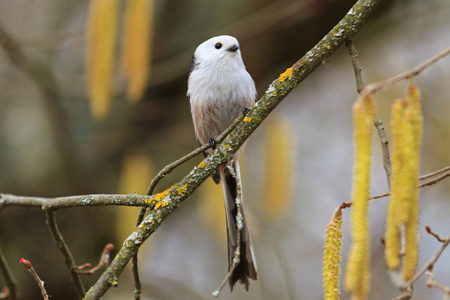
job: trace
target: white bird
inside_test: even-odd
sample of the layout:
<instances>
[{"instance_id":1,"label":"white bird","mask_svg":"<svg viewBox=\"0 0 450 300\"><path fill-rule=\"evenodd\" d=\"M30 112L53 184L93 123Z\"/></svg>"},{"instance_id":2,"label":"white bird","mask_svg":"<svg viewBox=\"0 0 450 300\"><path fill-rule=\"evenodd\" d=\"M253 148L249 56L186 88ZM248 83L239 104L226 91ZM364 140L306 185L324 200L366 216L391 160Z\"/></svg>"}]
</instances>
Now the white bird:
<instances>
[{"instance_id":1,"label":"white bird","mask_svg":"<svg viewBox=\"0 0 450 300\"><path fill-rule=\"evenodd\" d=\"M190 99L190 106L196 135L200 144L210 143L214 146L215 138L227 128L248 107L254 103L256 96L256 90L254 82L244 66L237 39L231 36L222 35L212 38L199 45L194 54L188 84L188 95ZM235 203L236 193L236 181L225 166L219 166L218 173L213 178L216 183L222 182L225 201L228 243L228 253L229 271L231 268L237 245L237 231L236 224L237 208ZM243 214L243 228L241 233L240 260L229 281L231 291L238 280L248 291L249 279L257 280L257 268L247 223ZM233 163L237 176L240 182L240 171L238 161L238 152L233 159Z\"/></svg>"}]
</instances>

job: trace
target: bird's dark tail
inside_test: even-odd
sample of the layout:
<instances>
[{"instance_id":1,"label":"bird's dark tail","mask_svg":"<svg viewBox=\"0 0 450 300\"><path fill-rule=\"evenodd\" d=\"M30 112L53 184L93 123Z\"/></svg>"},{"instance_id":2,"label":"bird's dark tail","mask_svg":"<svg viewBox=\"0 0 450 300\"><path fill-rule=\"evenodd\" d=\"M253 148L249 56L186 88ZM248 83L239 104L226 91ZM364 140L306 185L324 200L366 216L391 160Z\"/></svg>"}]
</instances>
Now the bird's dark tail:
<instances>
[{"instance_id":1,"label":"bird's dark tail","mask_svg":"<svg viewBox=\"0 0 450 300\"><path fill-rule=\"evenodd\" d=\"M230 289L232 290L237 281L245 286L247 291L249 287L249 278L257 281L257 268L254 256L251 239L243 208L243 198L241 192L241 210L243 217L243 226L240 237L240 260L229 280ZM226 167L220 167L220 175L223 187L225 203L227 226L228 248L228 254L229 270L232 268L234 256L237 246L237 234L236 219L238 211L235 201L237 193L236 186L237 188L236 180L229 172ZM238 180L240 181L240 170L237 160L233 163Z\"/></svg>"}]
</instances>

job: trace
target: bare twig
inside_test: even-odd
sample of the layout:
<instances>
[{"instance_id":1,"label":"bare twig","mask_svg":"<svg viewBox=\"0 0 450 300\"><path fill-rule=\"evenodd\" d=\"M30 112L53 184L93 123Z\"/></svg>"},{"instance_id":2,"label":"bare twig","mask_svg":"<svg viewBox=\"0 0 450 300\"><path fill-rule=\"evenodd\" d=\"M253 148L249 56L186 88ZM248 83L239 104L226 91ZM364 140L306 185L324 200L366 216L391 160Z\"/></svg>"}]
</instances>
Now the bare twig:
<instances>
[{"instance_id":1,"label":"bare twig","mask_svg":"<svg viewBox=\"0 0 450 300\"><path fill-rule=\"evenodd\" d=\"M439 250L435 254L406 284L402 287L403 293L393 300L399 300L403 299L407 300L412 298L413 290L413 285L422 275L426 274L428 278L427 281L427 287L432 287L433 286L440 289L444 291L445 295L444 299L450 295L450 291L448 287L443 286L434 281L434 277L432 271L435 264L443 252L450 243L450 236L444 239L443 239L428 226L425 227L428 233L436 238L439 242L443 243Z\"/></svg>"},{"instance_id":2,"label":"bare twig","mask_svg":"<svg viewBox=\"0 0 450 300\"><path fill-rule=\"evenodd\" d=\"M114 248L114 244L110 243L105 246L98 264L95 267L91 268L91 264L87 263L81 266L75 267L75 272L81 275L91 275L93 274L108 264L110 259L110 253Z\"/></svg>"},{"instance_id":3,"label":"bare twig","mask_svg":"<svg viewBox=\"0 0 450 300\"><path fill-rule=\"evenodd\" d=\"M350 39L346 41L346 47L347 47L352 59L352 63L354 71L356 82L358 95L362 90L364 86L361 72L362 70L360 66L358 53L355 47L352 39Z\"/></svg>"},{"instance_id":4,"label":"bare twig","mask_svg":"<svg viewBox=\"0 0 450 300\"><path fill-rule=\"evenodd\" d=\"M383 166L385 170L388 185L390 188L391 174L391 165L389 147L389 143L385 133L384 126L381 120L376 115L374 124L377 131L380 139L383 156ZM354 45L353 40L346 40L346 46L348 49L352 59L352 63L354 71L358 94L360 94L364 86L361 72L362 70L359 62L359 58L358 53Z\"/></svg>"},{"instance_id":5,"label":"bare twig","mask_svg":"<svg viewBox=\"0 0 450 300\"><path fill-rule=\"evenodd\" d=\"M431 180L422 183L417 187L422 188L427 187L435 184L450 176L450 171L442 175ZM437 174L442 174L443 170L447 171L447 167L429 174L424 175L418 178L427 178L431 177L430 174L436 175ZM385 194L380 194L375 196L371 196L368 200L373 200L390 196L390 193L383 193ZM340 208L343 209L347 208L352 206L352 201L348 201L341 204Z\"/></svg>"},{"instance_id":6,"label":"bare twig","mask_svg":"<svg viewBox=\"0 0 450 300\"><path fill-rule=\"evenodd\" d=\"M389 148L389 143L387 138L385 132L384 126L381 120L376 116L376 118L374 124L377 130L380 139L383 156L383 166L385 171L388 184L389 188L390 187L391 177L391 164Z\"/></svg>"},{"instance_id":7,"label":"bare twig","mask_svg":"<svg viewBox=\"0 0 450 300\"><path fill-rule=\"evenodd\" d=\"M232 162L227 164L227 168L232 176L235 180L236 184L236 197L235 201L237 210L236 222L237 232L237 242L236 249L234 252L233 263L227 275L221 284L218 289L213 292L213 296L218 297L221 291L233 274L234 271L240 261L240 255L241 237L243 225L243 216L241 204L242 204L242 189L241 182L237 175Z\"/></svg>"},{"instance_id":8,"label":"bare twig","mask_svg":"<svg viewBox=\"0 0 450 300\"><path fill-rule=\"evenodd\" d=\"M0 266L1 274L2 274L5 281L6 286L3 290L7 296L13 300L19 299L18 298L18 292L16 284L8 265L6 260L1 246L0 247ZM1 296L0 299L2 299Z\"/></svg>"},{"instance_id":9,"label":"bare twig","mask_svg":"<svg viewBox=\"0 0 450 300\"><path fill-rule=\"evenodd\" d=\"M416 67L411 70L379 82L366 85L363 89L363 94L373 94L379 90L403 80L416 76L424 70L432 65L450 53L450 48L447 48Z\"/></svg>"},{"instance_id":10,"label":"bare twig","mask_svg":"<svg viewBox=\"0 0 450 300\"><path fill-rule=\"evenodd\" d=\"M426 228L425 226L427 232L431 235L435 237L439 242L444 243L446 242L446 239L441 238L439 235L440 234L435 233L431 228L431 227L427 225Z\"/></svg>"},{"instance_id":11,"label":"bare twig","mask_svg":"<svg viewBox=\"0 0 450 300\"><path fill-rule=\"evenodd\" d=\"M133 279L135 284L134 293L134 299L136 300L140 300L141 298L141 288L142 286L139 275L138 262L138 256L136 253L132 258L132 269Z\"/></svg>"},{"instance_id":12,"label":"bare twig","mask_svg":"<svg viewBox=\"0 0 450 300\"><path fill-rule=\"evenodd\" d=\"M434 256L425 264L421 270L417 272L413 278L408 281L407 285L411 285L428 270L433 268L435 264L443 252L450 243L450 237L447 237L444 241L440 248Z\"/></svg>"},{"instance_id":13,"label":"bare twig","mask_svg":"<svg viewBox=\"0 0 450 300\"><path fill-rule=\"evenodd\" d=\"M428 178L441 174L445 172L450 171L450 166L448 166L446 167L441 169L427 174L425 174L419 177L420 180L428 179Z\"/></svg>"},{"instance_id":14,"label":"bare twig","mask_svg":"<svg viewBox=\"0 0 450 300\"><path fill-rule=\"evenodd\" d=\"M23 258L21 258L20 263L24 264L24 265L27 269L32 275L35 279L40 289L44 300L49 300L49 298L45 288L44 287L44 281L41 280L36 272L32 266L31 262Z\"/></svg>"},{"instance_id":15,"label":"bare twig","mask_svg":"<svg viewBox=\"0 0 450 300\"><path fill-rule=\"evenodd\" d=\"M46 215L46 222L54 242L64 257L66 266L67 266L70 272L70 277L76 291L79 297L83 297L85 293L85 289L81 280L79 276L76 271L76 265L73 257L58 228L56 221L55 215L55 211L51 209L48 209L45 211Z\"/></svg>"},{"instance_id":16,"label":"bare twig","mask_svg":"<svg viewBox=\"0 0 450 300\"><path fill-rule=\"evenodd\" d=\"M424 273L427 275L427 279L426 283L427 287L431 288L432 287L442 290L444 293L444 300L448 300L450 295L450 288L439 283L434 279L434 274L432 270L432 268L431 268Z\"/></svg>"}]
</instances>

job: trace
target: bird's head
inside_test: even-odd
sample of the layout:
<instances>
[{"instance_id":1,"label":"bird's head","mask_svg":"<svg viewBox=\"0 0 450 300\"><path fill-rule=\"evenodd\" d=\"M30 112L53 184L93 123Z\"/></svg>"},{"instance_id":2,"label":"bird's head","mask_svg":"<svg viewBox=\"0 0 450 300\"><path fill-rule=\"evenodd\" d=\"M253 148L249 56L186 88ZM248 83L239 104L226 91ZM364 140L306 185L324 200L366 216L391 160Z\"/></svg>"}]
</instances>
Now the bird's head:
<instances>
[{"instance_id":1,"label":"bird's head","mask_svg":"<svg viewBox=\"0 0 450 300\"><path fill-rule=\"evenodd\" d=\"M231 36L223 35L221 36L214 37L204 42L198 46L196 50L194 55L192 67L194 68L200 66L202 67L207 66L214 66L218 64L223 65L227 65L231 66L234 65L243 66L241 55L239 48L239 43L236 38Z\"/></svg>"}]
</instances>

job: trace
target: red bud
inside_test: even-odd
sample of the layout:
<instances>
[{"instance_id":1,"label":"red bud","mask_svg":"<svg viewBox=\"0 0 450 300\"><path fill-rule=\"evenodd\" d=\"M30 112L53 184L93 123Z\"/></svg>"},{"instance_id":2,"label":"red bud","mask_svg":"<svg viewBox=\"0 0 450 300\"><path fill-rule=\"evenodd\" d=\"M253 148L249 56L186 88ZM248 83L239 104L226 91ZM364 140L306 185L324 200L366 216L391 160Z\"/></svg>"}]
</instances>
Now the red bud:
<instances>
[{"instance_id":1,"label":"red bud","mask_svg":"<svg viewBox=\"0 0 450 300\"><path fill-rule=\"evenodd\" d=\"M105 251L111 252L114 248L114 244L110 243L105 246Z\"/></svg>"},{"instance_id":2,"label":"red bud","mask_svg":"<svg viewBox=\"0 0 450 300\"><path fill-rule=\"evenodd\" d=\"M30 269L32 266L31 262L27 260L22 257L20 260L20 263L24 264L24 266L28 269Z\"/></svg>"}]
</instances>

